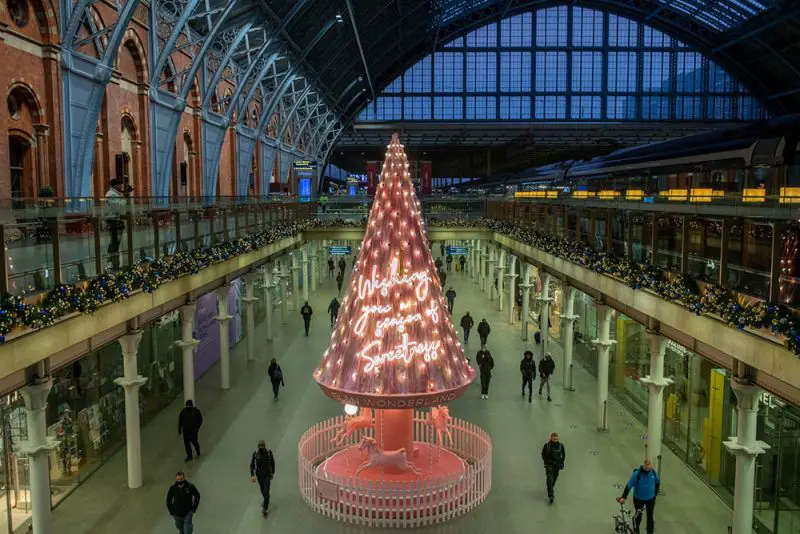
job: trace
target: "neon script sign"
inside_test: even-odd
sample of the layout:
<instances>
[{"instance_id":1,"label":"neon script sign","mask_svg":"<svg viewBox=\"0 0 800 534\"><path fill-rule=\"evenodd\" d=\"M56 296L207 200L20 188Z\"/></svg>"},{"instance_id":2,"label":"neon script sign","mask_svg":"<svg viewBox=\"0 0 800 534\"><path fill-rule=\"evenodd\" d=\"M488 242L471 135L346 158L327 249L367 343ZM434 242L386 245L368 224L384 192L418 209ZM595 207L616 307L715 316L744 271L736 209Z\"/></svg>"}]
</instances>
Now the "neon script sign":
<instances>
[{"instance_id":1,"label":"neon script sign","mask_svg":"<svg viewBox=\"0 0 800 534\"><path fill-rule=\"evenodd\" d=\"M371 342L363 349L357 353L358 357L368 361L364 369L365 372L377 371L381 365L387 362L401 360L408 365L415 356L421 356L425 362L428 362L437 359L439 350L441 346L441 341L436 341L424 343L419 343L415 341L410 341L407 334L403 334L401 342L393 348L387 351L381 352L382 341L376 340ZM377 349L377 353L372 352Z\"/></svg>"}]
</instances>

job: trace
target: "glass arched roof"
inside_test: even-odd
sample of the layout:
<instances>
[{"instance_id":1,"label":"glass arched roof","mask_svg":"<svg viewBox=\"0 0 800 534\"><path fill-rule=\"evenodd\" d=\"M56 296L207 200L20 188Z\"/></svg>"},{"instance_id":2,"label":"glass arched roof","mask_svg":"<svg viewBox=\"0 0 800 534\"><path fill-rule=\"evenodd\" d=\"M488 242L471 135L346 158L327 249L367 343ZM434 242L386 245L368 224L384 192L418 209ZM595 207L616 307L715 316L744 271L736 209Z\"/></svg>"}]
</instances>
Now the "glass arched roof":
<instances>
[{"instance_id":1,"label":"glass arched roof","mask_svg":"<svg viewBox=\"0 0 800 534\"><path fill-rule=\"evenodd\" d=\"M602 10L562 5L515 15L484 26L440 46L437 51L424 57L389 84L358 116L359 121L610 121L629 120L658 121L736 121L761 119L766 115L763 107L737 80L716 63L677 39L639 22ZM742 13L763 9L766 2L738 0L727 2L704 2L722 7L734 3ZM671 4L680 4L687 8L691 2L677 0Z\"/></svg>"}]
</instances>

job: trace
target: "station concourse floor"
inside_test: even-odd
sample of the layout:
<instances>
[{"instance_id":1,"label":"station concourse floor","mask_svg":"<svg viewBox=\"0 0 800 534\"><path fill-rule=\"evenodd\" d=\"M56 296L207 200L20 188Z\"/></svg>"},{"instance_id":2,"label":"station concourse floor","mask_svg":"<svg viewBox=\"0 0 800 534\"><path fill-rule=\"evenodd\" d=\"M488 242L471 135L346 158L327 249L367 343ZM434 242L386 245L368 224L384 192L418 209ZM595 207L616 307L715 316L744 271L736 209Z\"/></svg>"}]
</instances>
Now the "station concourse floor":
<instances>
[{"instance_id":1,"label":"station concourse floor","mask_svg":"<svg viewBox=\"0 0 800 534\"><path fill-rule=\"evenodd\" d=\"M350 534L369 532L373 528L342 524L314 513L300 498L297 479L297 442L302 433L316 422L342 413L342 406L322 394L311 376L331 336L327 307L335 292L335 280L328 277L310 299L314 312L309 338L304 337L300 315L290 307L287 326L279 326L280 314L276 313L276 339L264 342L264 326L259 324L256 362L246 363L246 342L240 341L232 351L231 390L220 391L218 364L198 381L196 405L203 411L205 422L200 434L202 457L185 464L182 439L177 434L177 415L183 403L182 396L142 429L144 487L131 491L127 487L125 450L121 450L54 510L54 531L59 534L119 533L134 534L177 532L165 506L165 496L177 470L183 470L202 495L195 521L195 534L319 533ZM493 328L487 344L496 362L488 400L482 400L477 378L465 395L451 405L451 414L480 425L493 439L493 487L486 501L473 511L450 522L420 530L437 534L503 534L512 533L589 534L613 532L612 516L618 507L614 500L632 471L643 460L645 428L611 398L608 433L596 432L595 380L577 364L574 372L575 393L563 392L561 380L561 354L555 339L549 344L557 365L553 383L552 404L535 394L532 405L520 397L519 362L522 352L533 344L521 341L519 325L509 326L507 309L501 313L466 275L453 271L446 280L457 292L454 317L457 322L466 310L474 316L476 325L484 316ZM731 509L664 446L662 474L665 495L658 499L655 515L658 534L693 534L725 532L731 523ZM249 459L259 439L264 439L275 454L277 469L272 485L270 515L264 519L260 512L261 499L257 486L249 481ZM539 452L552 431L558 432L566 448L566 465L557 482L555 504L546 504L545 476ZM286 386L274 402L265 367L274 356L283 368ZM467 350L472 363L480 342L474 328Z\"/></svg>"}]
</instances>

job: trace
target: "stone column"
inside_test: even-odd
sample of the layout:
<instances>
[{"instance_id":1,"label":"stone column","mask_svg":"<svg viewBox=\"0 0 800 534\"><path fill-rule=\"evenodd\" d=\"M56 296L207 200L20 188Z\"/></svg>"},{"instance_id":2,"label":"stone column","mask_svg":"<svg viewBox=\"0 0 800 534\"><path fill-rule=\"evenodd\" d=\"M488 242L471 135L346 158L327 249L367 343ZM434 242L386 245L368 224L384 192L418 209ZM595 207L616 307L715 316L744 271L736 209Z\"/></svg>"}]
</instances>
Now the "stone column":
<instances>
[{"instance_id":1,"label":"stone column","mask_svg":"<svg viewBox=\"0 0 800 534\"><path fill-rule=\"evenodd\" d=\"M245 333L247 340L247 360L252 362L255 358L256 346L255 317L255 304L259 299L255 297L254 284L256 273L249 273L244 276L245 286L245 296L241 300L246 304L246 329Z\"/></svg>"},{"instance_id":2,"label":"stone column","mask_svg":"<svg viewBox=\"0 0 800 534\"><path fill-rule=\"evenodd\" d=\"M515 300L516 292L515 283L517 275L515 271L516 267L516 257L512 255L509 255L509 267L508 265L509 273L505 276L508 280L509 296L509 301L508 305L509 313L509 324L511 325L515 324L515 312L516 304Z\"/></svg>"},{"instance_id":3,"label":"stone column","mask_svg":"<svg viewBox=\"0 0 800 534\"><path fill-rule=\"evenodd\" d=\"M732 378L731 385L737 400L738 411L737 436L733 436L723 443L727 450L736 457L733 526L732 534L751 534L754 510L755 466L757 456L765 453L769 446L765 443L756 439L757 433L757 417L761 390L746 379L738 378Z\"/></svg>"},{"instance_id":4,"label":"stone column","mask_svg":"<svg viewBox=\"0 0 800 534\"><path fill-rule=\"evenodd\" d=\"M520 286L523 290L523 298L521 318L521 337L523 341L528 341L528 335L529 311L530 290L533 285L531 283L532 265L526 264L523 266L525 267L523 281Z\"/></svg>"},{"instance_id":5,"label":"stone column","mask_svg":"<svg viewBox=\"0 0 800 534\"><path fill-rule=\"evenodd\" d=\"M308 302L309 296L309 285L310 287L309 271L308 247L304 247L302 251L302 261L301 259L303 282L303 300Z\"/></svg>"},{"instance_id":6,"label":"stone column","mask_svg":"<svg viewBox=\"0 0 800 534\"><path fill-rule=\"evenodd\" d=\"M474 239L470 241L470 246L468 262L469 264L468 266L470 278L473 282L476 280L477 266L477 249L479 241Z\"/></svg>"},{"instance_id":7,"label":"stone column","mask_svg":"<svg viewBox=\"0 0 800 534\"><path fill-rule=\"evenodd\" d=\"M201 342L193 337L193 327L196 304L193 302L180 307L181 325L181 340L177 341L176 345L180 347L182 351L182 368L184 396L184 401L189 400L195 401L194 357L194 349Z\"/></svg>"},{"instance_id":8,"label":"stone column","mask_svg":"<svg viewBox=\"0 0 800 534\"><path fill-rule=\"evenodd\" d=\"M496 267L497 259L498 255L495 246L491 246L490 248L487 272L488 284L489 300L493 302L496 290L494 284L496 273Z\"/></svg>"},{"instance_id":9,"label":"stone column","mask_svg":"<svg viewBox=\"0 0 800 534\"><path fill-rule=\"evenodd\" d=\"M299 264L298 256L298 252L296 251L291 255L292 287L294 310L297 313L300 309L300 302L299 279L299 273L301 268Z\"/></svg>"},{"instance_id":10,"label":"stone column","mask_svg":"<svg viewBox=\"0 0 800 534\"><path fill-rule=\"evenodd\" d=\"M139 345L142 335L141 330L127 334L118 340L122 348L123 364L123 376L115 379L115 383L124 388L125 394L126 451L127 455L128 487L133 489L142 487L142 466L141 443L139 390L148 380L138 373L137 358Z\"/></svg>"},{"instance_id":11,"label":"stone column","mask_svg":"<svg viewBox=\"0 0 800 534\"><path fill-rule=\"evenodd\" d=\"M563 388L568 391L575 391L573 384L573 357L574 329L575 321L580 317L574 314L574 299L577 289L570 286L564 286L564 313L560 316L562 323L562 329L564 337L564 355L562 368L563 378Z\"/></svg>"},{"instance_id":12,"label":"stone column","mask_svg":"<svg viewBox=\"0 0 800 534\"><path fill-rule=\"evenodd\" d=\"M482 291L486 291L486 270L487 262L489 255L487 252L486 253L481 245L480 254L480 263L479 286Z\"/></svg>"},{"instance_id":13,"label":"stone column","mask_svg":"<svg viewBox=\"0 0 800 534\"><path fill-rule=\"evenodd\" d=\"M28 434L28 439L17 444L16 454L29 458L30 500L32 516L32 528L34 534L52 534L51 492L49 474L49 454L58 447L58 442L54 439L47 436L46 412L47 398L52 387L52 379L48 377L34 380L33 382L19 390L24 400Z\"/></svg>"},{"instance_id":14,"label":"stone column","mask_svg":"<svg viewBox=\"0 0 800 534\"><path fill-rule=\"evenodd\" d=\"M607 418L608 384L609 362L609 352L610 348L616 341L610 339L610 331L611 309L609 306L596 302L598 338L592 341L597 346L598 360L597 385L597 429L600 431L608 431Z\"/></svg>"},{"instance_id":15,"label":"stone column","mask_svg":"<svg viewBox=\"0 0 800 534\"><path fill-rule=\"evenodd\" d=\"M640 382L648 387L649 394L648 399L648 435L646 457L655 466L660 469L661 465L661 453L663 418L663 389L674 382L669 378L664 378L664 358L666 346L666 339L657 332L648 330L650 358L650 375L640 378Z\"/></svg>"},{"instance_id":16,"label":"stone column","mask_svg":"<svg viewBox=\"0 0 800 534\"><path fill-rule=\"evenodd\" d=\"M281 268L279 278L279 297L281 300L281 324L287 324L288 318L288 304L287 283L290 276L288 269L288 261L284 260L281 264Z\"/></svg>"},{"instance_id":17,"label":"stone column","mask_svg":"<svg viewBox=\"0 0 800 534\"><path fill-rule=\"evenodd\" d=\"M552 278L550 274L540 271L542 274L542 292L538 298L539 306L539 324L542 349L541 357L546 354L549 343L549 317L550 303L554 300L550 296L550 282Z\"/></svg>"},{"instance_id":18,"label":"stone column","mask_svg":"<svg viewBox=\"0 0 800 534\"><path fill-rule=\"evenodd\" d=\"M266 341L273 341L273 292L275 285L272 283L273 273L277 276L277 268L271 271L268 265L265 265L262 271L262 288L264 295L266 310L266 315L265 319L266 327Z\"/></svg>"},{"instance_id":19,"label":"stone column","mask_svg":"<svg viewBox=\"0 0 800 534\"><path fill-rule=\"evenodd\" d=\"M226 390L230 389L230 358L229 335L229 327L228 322L233 317L228 314L228 297L230 285L226 284L216 290L217 300L217 315L213 318L219 322L220 360L221 389Z\"/></svg>"},{"instance_id":20,"label":"stone column","mask_svg":"<svg viewBox=\"0 0 800 534\"><path fill-rule=\"evenodd\" d=\"M318 261L317 248L317 243L309 243L310 251L309 256L310 264L310 268L309 279L311 286L310 288L312 292L316 292L317 288L318 280L318 274L319 268Z\"/></svg>"},{"instance_id":21,"label":"stone column","mask_svg":"<svg viewBox=\"0 0 800 534\"><path fill-rule=\"evenodd\" d=\"M503 250L501 250L497 267L497 274L498 286L497 290L498 296L498 311L503 311L504 289L504 282L505 260L506 252Z\"/></svg>"}]
</instances>

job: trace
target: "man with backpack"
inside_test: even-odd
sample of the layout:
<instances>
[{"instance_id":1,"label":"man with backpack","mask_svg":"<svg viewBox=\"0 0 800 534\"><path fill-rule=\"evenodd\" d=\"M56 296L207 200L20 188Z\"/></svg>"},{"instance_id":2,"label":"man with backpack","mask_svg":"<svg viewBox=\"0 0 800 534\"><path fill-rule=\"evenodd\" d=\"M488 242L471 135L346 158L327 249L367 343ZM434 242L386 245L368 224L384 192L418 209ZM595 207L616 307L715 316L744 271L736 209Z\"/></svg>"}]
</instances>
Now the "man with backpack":
<instances>
[{"instance_id":1,"label":"man with backpack","mask_svg":"<svg viewBox=\"0 0 800 534\"><path fill-rule=\"evenodd\" d=\"M477 328L478 333L481 341L481 347L485 349L491 329L488 323L484 317L479 324Z\"/></svg>"},{"instance_id":2,"label":"man with backpack","mask_svg":"<svg viewBox=\"0 0 800 534\"><path fill-rule=\"evenodd\" d=\"M555 371L555 363L549 351L539 363L539 373L541 379L539 389L539 396L541 396L543 387L546 385L547 391L547 399L549 403L551 400L551 387L549 381L549 379Z\"/></svg>"},{"instance_id":3,"label":"man with backpack","mask_svg":"<svg viewBox=\"0 0 800 534\"><path fill-rule=\"evenodd\" d=\"M340 308L340 304L337 298L335 296L330 303L328 309L330 315L331 323L331 327L335 327L334 326L338 317L338 313Z\"/></svg>"},{"instance_id":4,"label":"man with backpack","mask_svg":"<svg viewBox=\"0 0 800 534\"><path fill-rule=\"evenodd\" d=\"M339 271L339 272L336 277L336 281L339 294L340 292L341 294L344 279L344 275L343 271Z\"/></svg>"},{"instance_id":5,"label":"man with backpack","mask_svg":"<svg viewBox=\"0 0 800 534\"><path fill-rule=\"evenodd\" d=\"M308 338L311 318L313 314L313 310L307 300L301 308L300 312L304 322L305 334Z\"/></svg>"},{"instance_id":6,"label":"man with backpack","mask_svg":"<svg viewBox=\"0 0 800 534\"><path fill-rule=\"evenodd\" d=\"M637 513L635 516L635 527L638 533L643 514L639 512L643 507L647 514L647 521L646 528L647 534L653 534L654 530L654 509L656 500L660 487L660 478L649 460L645 460L643 464L634 470L621 496L616 499L619 504L624 504L630 491L633 490L634 507Z\"/></svg>"},{"instance_id":7,"label":"man with backpack","mask_svg":"<svg viewBox=\"0 0 800 534\"><path fill-rule=\"evenodd\" d=\"M262 496L262 513L265 517L268 513L268 509L270 500L270 489L271 481L275 473L275 462L273 454L271 450L266 448L265 440L258 440L257 448L252 455L250 465L251 480L258 483Z\"/></svg>"},{"instance_id":8,"label":"man with backpack","mask_svg":"<svg viewBox=\"0 0 800 534\"><path fill-rule=\"evenodd\" d=\"M552 504L554 500L554 488L560 472L564 467L566 454L564 445L559 441L559 437L556 432L551 433L549 441L543 447L541 454L546 473L546 479L548 498L549 503Z\"/></svg>"},{"instance_id":9,"label":"man with backpack","mask_svg":"<svg viewBox=\"0 0 800 534\"><path fill-rule=\"evenodd\" d=\"M178 434L183 436L186 455L185 460L187 462L191 461L193 457L192 452L192 445L198 458L201 454L198 439L199 430L203 422L202 413L193 404L193 400L186 400L185 406L181 411L179 415L178 428Z\"/></svg>"},{"instance_id":10,"label":"man with backpack","mask_svg":"<svg viewBox=\"0 0 800 534\"><path fill-rule=\"evenodd\" d=\"M526 384L528 388L528 402L532 403L532 387L536 372L536 365L531 351L525 350L523 358L520 363L520 371L522 375L522 396L524 399Z\"/></svg>"},{"instance_id":11,"label":"man with backpack","mask_svg":"<svg viewBox=\"0 0 800 534\"><path fill-rule=\"evenodd\" d=\"M456 297L456 293L451 286L445 294L447 302L448 311L452 316L454 306L454 302Z\"/></svg>"},{"instance_id":12,"label":"man with backpack","mask_svg":"<svg viewBox=\"0 0 800 534\"><path fill-rule=\"evenodd\" d=\"M333 258L334 257L329 257L327 261L328 269L328 273L329 277L333 277L334 275L335 264Z\"/></svg>"},{"instance_id":13,"label":"man with backpack","mask_svg":"<svg viewBox=\"0 0 800 534\"><path fill-rule=\"evenodd\" d=\"M453 258L451 254L447 254L446 259L446 267L448 272L451 272L452 268Z\"/></svg>"},{"instance_id":14,"label":"man with backpack","mask_svg":"<svg viewBox=\"0 0 800 534\"><path fill-rule=\"evenodd\" d=\"M462 275L463 276L465 272L466 258L464 255L461 255L459 259L460 268Z\"/></svg>"},{"instance_id":15,"label":"man with backpack","mask_svg":"<svg viewBox=\"0 0 800 534\"><path fill-rule=\"evenodd\" d=\"M467 311L461 319L460 324L464 332L464 343L467 344L468 342L470 331L474 324L474 321L469 312Z\"/></svg>"},{"instance_id":16,"label":"man with backpack","mask_svg":"<svg viewBox=\"0 0 800 534\"><path fill-rule=\"evenodd\" d=\"M346 267L346 262L344 258L345 257L340 257L340 258L338 262L338 266L339 270L343 277Z\"/></svg>"}]
</instances>

